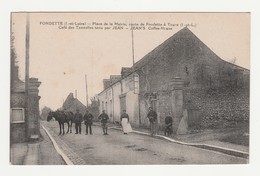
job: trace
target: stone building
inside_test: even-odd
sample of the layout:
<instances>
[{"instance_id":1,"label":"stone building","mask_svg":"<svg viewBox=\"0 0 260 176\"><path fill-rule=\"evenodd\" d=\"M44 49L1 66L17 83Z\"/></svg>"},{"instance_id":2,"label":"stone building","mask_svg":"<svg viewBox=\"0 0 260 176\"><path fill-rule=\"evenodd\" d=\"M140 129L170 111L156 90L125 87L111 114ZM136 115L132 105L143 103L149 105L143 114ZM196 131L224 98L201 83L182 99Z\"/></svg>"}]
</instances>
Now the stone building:
<instances>
[{"instance_id":1,"label":"stone building","mask_svg":"<svg viewBox=\"0 0 260 176\"><path fill-rule=\"evenodd\" d=\"M19 79L18 74L18 67L11 61L11 71L12 69L11 78L11 89L10 116L11 114L10 121L10 144L17 143L28 142L32 138L38 138L40 133L39 130L39 102L40 96L38 96L38 92L39 92L38 88L41 83L35 78L29 78L28 93L26 91L25 87L25 83Z\"/></svg>"},{"instance_id":2,"label":"stone building","mask_svg":"<svg viewBox=\"0 0 260 176\"><path fill-rule=\"evenodd\" d=\"M183 28L150 52L137 62L130 68L123 67L121 71L121 75L110 76L110 79L104 79L104 90L98 94L100 105L100 111L106 110L112 122L119 121L122 110L125 109L129 115L131 123L136 126L142 127L147 127L149 123L146 117L148 111L148 107L152 107L158 112L158 118L159 128L163 127L165 116L170 113L174 121L173 126L175 133L186 133L188 129L201 128L209 128L213 127L221 128L229 125L233 123L244 122L248 122L249 118L249 80L250 72L249 70L225 61L220 58L187 28Z\"/></svg>"}]
</instances>

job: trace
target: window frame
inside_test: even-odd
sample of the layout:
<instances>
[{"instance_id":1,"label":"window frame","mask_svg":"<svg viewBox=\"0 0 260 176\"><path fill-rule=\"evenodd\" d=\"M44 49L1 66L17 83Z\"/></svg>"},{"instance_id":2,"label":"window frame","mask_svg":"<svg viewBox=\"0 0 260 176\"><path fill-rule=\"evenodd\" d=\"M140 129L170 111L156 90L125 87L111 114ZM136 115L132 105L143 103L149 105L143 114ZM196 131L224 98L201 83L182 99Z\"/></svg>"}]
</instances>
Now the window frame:
<instances>
[{"instance_id":1,"label":"window frame","mask_svg":"<svg viewBox=\"0 0 260 176\"><path fill-rule=\"evenodd\" d=\"M25 123L25 119L24 108L11 108L11 120L10 118L11 123ZM13 110L22 110L22 120L16 121L13 120Z\"/></svg>"}]
</instances>

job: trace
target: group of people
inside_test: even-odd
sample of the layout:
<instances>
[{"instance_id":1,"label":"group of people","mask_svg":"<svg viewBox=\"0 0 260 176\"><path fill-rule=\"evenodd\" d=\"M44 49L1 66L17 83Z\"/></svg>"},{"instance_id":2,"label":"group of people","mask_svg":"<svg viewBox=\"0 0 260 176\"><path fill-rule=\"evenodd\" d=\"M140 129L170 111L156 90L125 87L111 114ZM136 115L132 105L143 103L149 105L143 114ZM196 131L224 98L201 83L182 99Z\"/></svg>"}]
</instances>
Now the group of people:
<instances>
[{"instance_id":1,"label":"group of people","mask_svg":"<svg viewBox=\"0 0 260 176\"><path fill-rule=\"evenodd\" d=\"M74 116L74 120L76 132L75 134L81 134L81 125L83 121L86 126L86 135L90 134L90 135L94 134L92 132L93 116L87 109L86 112L84 116L80 113L78 109L75 111L77 111ZM107 130L107 123L109 118L107 114L106 114L104 110L99 116L100 121L101 120L102 127L104 135L108 135Z\"/></svg>"},{"instance_id":2,"label":"group of people","mask_svg":"<svg viewBox=\"0 0 260 176\"><path fill-rule=\"evenodd\" d=\"M81 125L83 121L86 126L86 135L88 135L88 131L89 131L91 136L92 134L92 129L93 119L93 115L87 110L84 116L80 113L78 109L75 111L77 111L74 116L74 120L76 132L75 134L81 134Z\"/></svg>"},{"instance_id":3,"label":"group of people","mask_svg":"<svg viewBox=\"0 0 260 176\"><path fill-rule=\"evenodd\" d=\"M74 120L75 124L76 132L75 134L81 134L81 125L83 121L86 126L86 135L90 134L90 135L94 134L92 132L93 116L87 109L85 115L83 116L78 109L74 116ZM150 126L150 132L152 136L156 135L157 133L157 113L151 108L153 107L149 107L149 111L147 115L148 120L149 118ZM123 111L120 118L120 122L123 130L123 134L127 134L133 130L129 121L129 116L126 112L126 110L123 110ZM99 115L98 119L100 120L103 132L103 135L108 135L107 129L108 130L107 124L109 117L105 112L105 110L104 109L100 115ZM169 114L165 119L165 124L164 135L167 136L171 136L172 134L172 125L173 121L171 116Z\"/></svg>"},{"instance_id":4,"label":"group of people","mask_svg":"<svg viewBox=\"0 0 260 176\"><path fill-rule=\"evenodd\" d=\"M75 114L74 116L74 120L76 132L75 134L81 134L81 125L83 121L86 126L86 133L84 134L88 135L90 132L90 135L94 134L92 132L93 116L87 109L84 116L80 113L78 109L77 109ZM133 131L129 122L129 117L127 113L126 115L126 110L123 110L123 112L120 119L121 119L121 123L122 125L124 134L128 134L126 133ZM107 124L109 117L105 112L105 110L104 109L100 115L99 115L98 119L100 120L103 132L103 135L108 135L107 129L108 130Z\"/></svg>"},{"instance_id":5,"label":"group of people","mask_svg":"<svg viewBox=\"0 0 260 176\"><path fill-rule=\"evenodd\" d=\"M149 107L149 111L147 115L148 120L149 118L150 126L150 132L152 136L157 134L157 113L151 108L153 107ZM165 122L164 135L167 136L172 136L173 131L172 126L173 120L171 116L170 117L170 112L165 118Z\"/></svg>"}]
</instances>

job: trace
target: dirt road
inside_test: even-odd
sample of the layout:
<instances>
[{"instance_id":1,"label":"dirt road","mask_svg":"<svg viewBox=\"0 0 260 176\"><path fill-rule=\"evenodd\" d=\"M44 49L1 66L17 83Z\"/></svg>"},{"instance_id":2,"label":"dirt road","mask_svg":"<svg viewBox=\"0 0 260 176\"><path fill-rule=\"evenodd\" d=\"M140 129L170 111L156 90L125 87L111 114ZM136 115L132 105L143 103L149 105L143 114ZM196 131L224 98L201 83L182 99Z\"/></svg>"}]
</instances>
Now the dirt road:
<instances>
[{"instance_id":1,"label":"dirt road","mask_svg":"<svg viewBox=\"0 0 260 176\"><path fill-rule=\"evenodd\" d=\"M93 135L85 135L85 125L81 125L83 130L81 135L72 133L59 136L57 138L61 139L69 148L89 165L109 165L118 164L122 165L135 164L143 164L141 165L150 164L238 164L247 163L246 159L235 157L212 151L192 147L173 143L165 140L153 138L153 137L132 133L125 135L120 131L111 129L108 131L109 135L103 135L101 127L97 126L93 126ZM47 122L41 123L55 134L59 134L59 130L57 122L53 121L48 123Z\"/></svg>"}]
</instances>

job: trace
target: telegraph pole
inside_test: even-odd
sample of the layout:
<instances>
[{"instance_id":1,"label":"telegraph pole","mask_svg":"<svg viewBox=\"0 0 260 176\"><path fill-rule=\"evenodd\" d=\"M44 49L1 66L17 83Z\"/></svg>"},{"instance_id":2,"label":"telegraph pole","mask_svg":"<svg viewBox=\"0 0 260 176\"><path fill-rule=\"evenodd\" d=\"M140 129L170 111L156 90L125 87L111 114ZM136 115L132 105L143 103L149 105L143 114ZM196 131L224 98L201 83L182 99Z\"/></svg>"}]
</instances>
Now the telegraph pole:
<instances>
[{"instance_id":1,"label":"telegraph pole","mask_svg":"<svg viewBox=\"0 0 260 176\"><path fill-rule=\"evenodd\" d=\"M29 58L30 36L30 17L28 12L26 15L26 28L25 45L25 88L26 106L25 110L26 116L25 120L26 126L26 132L27 138L29 138L31 134L30 135L29 126Z\"/></svg>"},{"instance_id":2,"label":"telegraph pole","mask_svg":"<svg viewBox=\"0 0 260 176\"><path fill-rule=\"evenodd\" d=\"M29 80L29 56L30 52L29 54L30 42L29 44L30 40L30 17L28 12L26 15L26 36L25 41L26 45L25 47L26 51L25 56L25 87L27 96L28 98L28 94Z\"/></svg>"}]
</instances>

